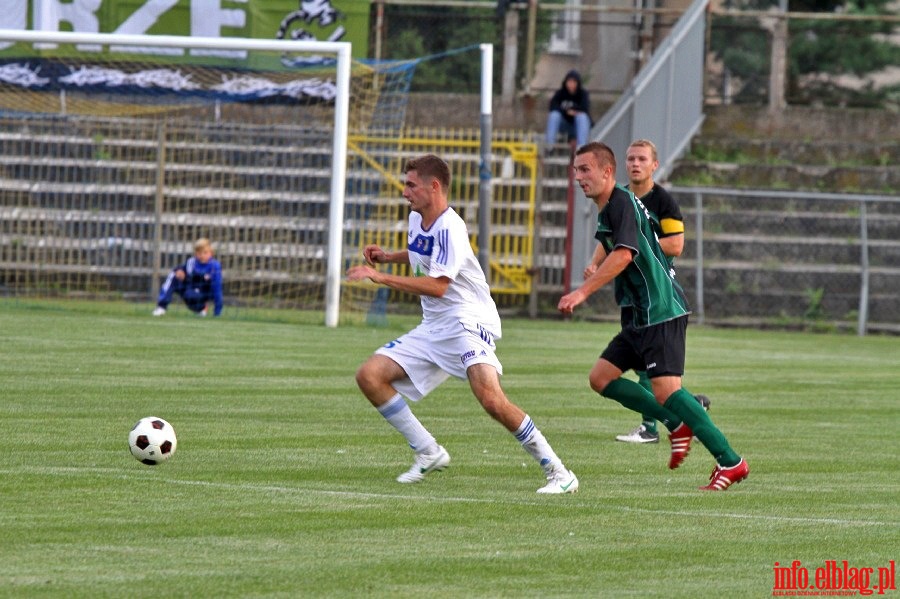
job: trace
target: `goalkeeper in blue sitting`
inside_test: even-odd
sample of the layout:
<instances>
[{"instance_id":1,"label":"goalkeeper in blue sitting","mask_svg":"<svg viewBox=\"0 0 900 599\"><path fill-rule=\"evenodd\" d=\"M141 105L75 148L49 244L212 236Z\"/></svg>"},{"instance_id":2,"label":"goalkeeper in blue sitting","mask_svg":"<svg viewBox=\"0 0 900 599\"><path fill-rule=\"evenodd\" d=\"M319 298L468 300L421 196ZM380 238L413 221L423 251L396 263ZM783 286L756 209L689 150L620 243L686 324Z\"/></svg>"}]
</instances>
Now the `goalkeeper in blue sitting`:
<instances>
[{"instance_id":1,"label":"goalkeeper in blue sitting","mask_svg":"<svg viewBox=\"0 0 900 599\"><path fill-rule=\"evenodd\" d=\"M214 250L210 241L204 237L194 243L194 256L172 270L161 287L153 316L161 316L165 314L174 294L181 296L190 311L200 316L206 316L208 312L208 303L212 301L214 308L214 316L220 316L223 307L222 278L221 264L214 257Z\"/></svg>"}]
</instances>

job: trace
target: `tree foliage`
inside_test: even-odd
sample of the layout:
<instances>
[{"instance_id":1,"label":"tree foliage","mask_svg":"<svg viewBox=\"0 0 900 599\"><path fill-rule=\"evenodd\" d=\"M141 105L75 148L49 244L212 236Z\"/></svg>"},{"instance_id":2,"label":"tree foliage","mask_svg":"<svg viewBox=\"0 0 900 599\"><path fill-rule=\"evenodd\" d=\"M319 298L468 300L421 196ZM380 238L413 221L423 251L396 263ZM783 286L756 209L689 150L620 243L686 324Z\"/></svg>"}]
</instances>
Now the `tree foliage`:
<instances>
[{"instance_id":1,"label":"tree foliage","mask_svg":"<svg viewBox=\"0 0 900 599\"><path fill-rule=\"evenodd\" d=\"M385 43L385 55L389 58L402 59L430 57L419 65L412 83L412 91L430 91L450 93L477 93L480 85L480 57L476 48L471 52L447 54L455 50L488 42L495 43L494 60L494 73L496 79L503 50L497 46L496 40L502 39L502 27L494 12L472 8L388 5L385 8L385 17L388 27Z\"/></svg>"},{"instance_id":2,"label":"tree foliage","mask_svg":"<svg viewBox=\"0 0 900 599\"><path fill-rule=\"evenodd\" d=\"M395 59L430 58L420 64L412 83L412 91L422 91L452 93L477 93L480 85L481 69L477 46L482 43L494 43L494 87L499 88L502 72L505 10L511 10L508 3L498 3L498 8L392 5L385 5L385 57ZM518 61L515 80L519 83L524 75L527 27L527 10L516 10L519 19L518 42ZM549 39L552 25L548 16L538 13L536 36L539 47ZM471 52L453 54L457 49L476 46Z\"/></svg>"},{"instance_id":3,"label":"tree foliage","mask_svg":"<svg viewBox=\"0 0 900 599\"><path fill-rule=\"evenodd\" d=\"M793 103L810 103L882 106L896 98L897 86L876 89L873 85L859 85L860 80L891 65L900 64L900 46L891 43L887 37L892 31L893 24L877 20L844 20L830 18L826 19L790 19L788 31L788 98ZM716 19L711 24L711 49L731 75L742 83L735 101L758 101L767 95L772 35L759 18L729 16ZM791 0L788 5L789 11L874 16L890 13L887 0L864 0L848 3L831 0ZM726 3L727 8L751 10L766 10L777 8L779 4L764 0ZM849 79L843 75L856 76Z\"/></svg>"}]
</instances>

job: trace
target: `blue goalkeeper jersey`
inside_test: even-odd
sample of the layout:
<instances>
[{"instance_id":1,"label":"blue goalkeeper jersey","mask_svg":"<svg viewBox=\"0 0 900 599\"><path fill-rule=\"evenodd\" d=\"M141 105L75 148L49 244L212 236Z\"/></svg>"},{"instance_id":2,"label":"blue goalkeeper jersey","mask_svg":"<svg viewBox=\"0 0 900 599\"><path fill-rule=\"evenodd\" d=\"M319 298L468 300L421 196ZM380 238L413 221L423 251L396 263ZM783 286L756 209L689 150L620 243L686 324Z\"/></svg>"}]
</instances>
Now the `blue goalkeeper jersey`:
<instances>
[{"instance_id":1,"label":"blue goalkeeper jersey","mask_svg":"<svg viewBox=\"0 0 900 599\"><path fill-rule=\"evenodd\" d=\"M185 271L186 277L184 282L188 293L192 296L212 299L214 305L214 315L219 316L223 308L222 271L219 261L213 258L204 264L199 262L195 257L192 257L174 270L180 269Z\"/></svg>"}]
</instances>

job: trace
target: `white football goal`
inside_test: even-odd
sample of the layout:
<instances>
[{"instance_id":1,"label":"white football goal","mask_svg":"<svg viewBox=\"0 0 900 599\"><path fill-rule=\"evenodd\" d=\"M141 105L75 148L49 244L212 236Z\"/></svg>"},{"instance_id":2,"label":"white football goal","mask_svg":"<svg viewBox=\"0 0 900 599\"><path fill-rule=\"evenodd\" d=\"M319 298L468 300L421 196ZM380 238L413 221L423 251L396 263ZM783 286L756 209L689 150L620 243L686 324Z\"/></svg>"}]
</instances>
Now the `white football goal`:
<instances>
[{"instance_id":1,"label":"white football goal","mask_svg":"<svg viewBox=\"0 0 900 599\"><path fill-rule=\"evenodd\" d=\"M370 122L387 89L370 67L351 60L350 43L332 42L122 35L0 30L0 231L0 294L10 296L123 297L150 300L166 272L190 255L194 239L211 238L225 270L226 295L238 305L324 309L326 326L338 324L345 206L348 126Z\"/></svg>"}]
</instances>

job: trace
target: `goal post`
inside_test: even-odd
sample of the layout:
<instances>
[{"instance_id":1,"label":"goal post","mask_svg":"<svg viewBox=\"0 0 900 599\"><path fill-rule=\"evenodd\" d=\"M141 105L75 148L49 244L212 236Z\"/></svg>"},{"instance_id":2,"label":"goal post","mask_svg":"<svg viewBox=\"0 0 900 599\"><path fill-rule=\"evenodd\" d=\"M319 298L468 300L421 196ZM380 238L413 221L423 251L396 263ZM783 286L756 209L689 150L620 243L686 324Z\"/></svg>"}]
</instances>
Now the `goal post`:
<instances>
[{"instance_id":1,"label":"goal post","mask_svg":"<svg viewBox=\"0 0 900 599\"><path fill-rule=\"evenodd\" d=\"M258 296L274 295L273 287L303 284L289 279L302 270L293 265L275 273L273 267L304 252L322 261L317 249L297 249L295 240L316 231L322 219L318 209L288 206L298 190L308 190L308 183L286 183L277 173L287 159L276 154L278 144L294 142L301 154L303 132L291 129L298 110L329 106L331 149L330 165L302 155L285 168L318 176L330 169L330 188L317 205L327 204L327 236L324 279L325 325L337 327L340 301L352 58L350 42L336 42L0 30L0 117L6 118L1 159L12 174L0 177L3 216L0 220L0 285L11 289L23 282L55 290L80 277L71 287L101 287L117 292L115 277L146 276L153 236L146 233L155 217L141 202L165 195L195 200L189 211L203 216L201 224L181 229L177 216L169 220L170 233L213 237L207 230L230 236L216 240L234 253L247 252L241 284L264 290ZM206 157L237 153L243 139L259 143L273 167L265 169L244 161L239 167L210 158L194 171L206 170L205 180L181 164L172 165L172 179L154 189L153 178L140 173L161 170L149 152L189 152L186 142L155 143L157 129L140 138L119 141L110 139L109 127L135 131L154 128L141 121L120 121L104 127L90 125L79 138L66 123L56 127L52 121L87 113L96 118L145 116L173 112L183 115L213 110L218 121L223 97L233 98L234 142L222 132L210 133L197 124L197 138L212 136L201 150ZM280 111L284 135L267 138L249 126L254 120L246 114L262 103ZM101 247L140 254L123 264L117 263L99 276L95 257ZM316 62L331 72L332 84L317 76L303 82L294 76ZM193 239L170 240L170 251L154 250L167 256L161 268L171 268L170 256L181 256ZM228 199L258 207L231 216L222 209ZM242 182L215 190L210 183L226 177ZM265 199L254 195L254 184L272 188ZM41 128L49 132L40 139L24 137ZM206 191L212 196L205 205L196 203ZM143 70L132 71L120 65L138 63ZM263 212L266 203L280 206L276 212ZM22 58L10 53L10 48L25 48ZM160 95L148 100L134 99L161 90ZM51 114L47 121L38 123L35 114ZM53 236L66 229L66 244ZM69 63L48 61L55 53ZM19 155L26 146L32 154L26 159ZM115 180L104 185L87 178ZM54 105L49 109L40 103L49 98ZM179 121L174 128L196 126ZM265 274L275 275L277 280L265 280ZM35 172L47 178L34 181ZM297 99L310 98L302 107ZM306 233L295 230L308 225Z\"/></svg>"}]
</instances>

